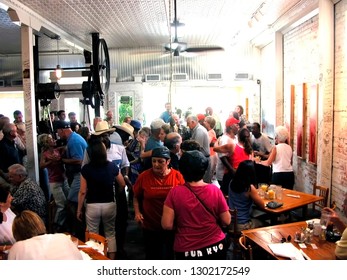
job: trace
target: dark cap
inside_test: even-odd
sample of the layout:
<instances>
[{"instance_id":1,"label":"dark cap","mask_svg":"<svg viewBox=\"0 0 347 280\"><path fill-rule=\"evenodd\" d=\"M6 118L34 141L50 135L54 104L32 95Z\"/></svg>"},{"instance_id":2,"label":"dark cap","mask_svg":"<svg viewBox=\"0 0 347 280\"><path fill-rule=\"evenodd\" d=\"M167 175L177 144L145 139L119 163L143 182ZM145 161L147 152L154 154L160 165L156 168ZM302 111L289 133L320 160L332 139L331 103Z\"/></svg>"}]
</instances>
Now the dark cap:
<instances>
[{"instance_id":1,"label":"dark cap","mask_svg":"<svg viewBox=\"0 0 347 280\"><path fill-rule=\"evenodd\" d=\"M54 122L54 127L56 130L59 129L65 129L70 128L70 124L68 122L62 121L58 121Z\"/></svg>"},{"instance_id":2,"label":"dark cap","mask_svg":"<svg viewBox=\"0 0 347 280\"><path fill-rule=\"evenodd\" d=\"M170 154L170 150L165 146L161 146L161 147L156 148L152 150L152 157L164 158L169 159L171 158Z\"/></svg>"},{"instance_id":3,"label":"dark cap","mask_svg":"<svg viewBox=\"0 0 347 280\"><path fill-rule=\"evenodd\" d=\"M130 125L136 130L140 130L142 126L141 125L140 121L136 120L131 120Z\"/></svg>"}]
</instances>

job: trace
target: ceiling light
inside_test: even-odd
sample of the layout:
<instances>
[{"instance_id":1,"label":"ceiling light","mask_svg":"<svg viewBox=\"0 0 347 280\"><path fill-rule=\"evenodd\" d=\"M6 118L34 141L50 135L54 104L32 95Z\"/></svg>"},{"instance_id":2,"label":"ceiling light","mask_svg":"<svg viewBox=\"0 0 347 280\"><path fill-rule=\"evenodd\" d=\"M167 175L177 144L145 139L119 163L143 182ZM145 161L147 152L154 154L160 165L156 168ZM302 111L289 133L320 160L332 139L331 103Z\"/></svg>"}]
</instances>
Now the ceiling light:
<instances>
[{"instance_id":1,"label":"ceiling light","mask_svg":"<svg viewBox=\"0 0 347 280\"><path fill-rule=\"evenodd\" d=\"M59 60L59 44L60 36L57 35L55 38L57 41L57 65L55 70L55 74L58 81L62 76L62 70L63 70L60 65Z\"/></svg>"},{"instance_id":2,"label":"ceiling light","mask_svg":"<svg viewBox=\"0 0 347 280\"><path fill-rule=\"evenodd\" d=\"M60 65L58 64L56 67L55 71L55 75L58 80L61 79L62 75L62 69Z\"/></svg>"}]
</instances>

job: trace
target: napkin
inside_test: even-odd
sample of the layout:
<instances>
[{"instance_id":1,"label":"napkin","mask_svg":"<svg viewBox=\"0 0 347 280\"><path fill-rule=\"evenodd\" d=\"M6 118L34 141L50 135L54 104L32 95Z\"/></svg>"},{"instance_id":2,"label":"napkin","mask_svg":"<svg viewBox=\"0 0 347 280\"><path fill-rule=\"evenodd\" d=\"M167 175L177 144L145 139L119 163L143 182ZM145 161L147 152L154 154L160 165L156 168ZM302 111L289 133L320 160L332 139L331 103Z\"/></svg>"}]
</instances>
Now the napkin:
<instances>
[{"instance_id":1,"label":"napkin","mask_svg":"<svg viewBox=\"0 0 347 280\"><path fill-rule=\"evenodd\" d=\"M305 260L303 256L299 250L291 243L274 243L272 244L268 244L269 247L274 254L274 255L291 259L292 260Z\"/></svg>"},{"instance_id":2,"label":"napkin","mask_svg":"<svg viewBox=\"0 0 347 280\"><path fill-rule=\"evenodd\" d=\"M98 251L99 253L104 254L104 248L103 244L101 244L97 242L94 241L94 240L90 240L86 242L85 241L86 245L87 245L94 249Z\"/></svg>"}]
</instances>

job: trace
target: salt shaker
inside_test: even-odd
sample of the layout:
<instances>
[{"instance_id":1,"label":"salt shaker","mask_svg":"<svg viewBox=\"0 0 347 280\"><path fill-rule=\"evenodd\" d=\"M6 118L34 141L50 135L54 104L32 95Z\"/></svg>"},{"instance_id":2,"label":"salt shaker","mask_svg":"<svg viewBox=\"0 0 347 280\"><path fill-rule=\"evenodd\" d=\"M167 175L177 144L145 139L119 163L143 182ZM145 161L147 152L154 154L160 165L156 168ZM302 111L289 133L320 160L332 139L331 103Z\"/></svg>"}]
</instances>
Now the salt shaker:
<instances>
[{"instance_id":1,"label":"salt shaker","mask_svg":"<svg viewBox=\"0 0 347 280\"><path fill-rule=\"evenodd\" d=\"M313 234L313 230L308 228L305 230L305 243L308 244L312 243Z\"/></svg>"}]
</instances>

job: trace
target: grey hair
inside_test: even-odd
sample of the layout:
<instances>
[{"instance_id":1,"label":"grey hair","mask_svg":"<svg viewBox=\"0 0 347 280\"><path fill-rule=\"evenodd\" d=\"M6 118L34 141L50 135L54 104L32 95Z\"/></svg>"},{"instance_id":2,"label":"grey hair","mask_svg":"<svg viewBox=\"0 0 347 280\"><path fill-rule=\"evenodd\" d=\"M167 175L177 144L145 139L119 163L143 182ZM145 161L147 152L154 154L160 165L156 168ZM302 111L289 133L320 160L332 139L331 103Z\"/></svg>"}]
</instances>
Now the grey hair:
<instances>
[{"instance_id":1,"label":"grey hair","mask_svg":"<svg viewBox=\"0 0 347 280\"><path fill-rule=\"evenodd\" d=\"M8 170L9 172L13 170L13 172L17 175L21 175L25 177L29 176L28 175L28 173L26 169L23 165L19 164L14 164L9 167L8 166Z\"/></svg>"},{"instance_id":2,"label":"grey hair","mask_svg":"<svg viewBox=\"0 0 347 280\"><path fill-rule=\"evenodd\" d=\"M198 122L198 119L196 115L194 115L190 114L189 116L188 114L187 120L192 120L190 121Z\"/></svg>"},{"instance_id":3,"label":"grey hair","mask_svg":"<svg viewBox=\"0 0 347 280\"><path fill-rule=\"evenodd\" d=\"M4 135L10 135L10 134L15 128L16 127L15 124L11 123L5 123L2 130Z\"/></svg>"},{"instance_id":4,"label":"grey hair","mask_svg":"<svg viewBox=\"0 0 347 280\"><path fill-rule=\"evenodd\" d=\"M275 136L279 142L283 143L288 139L289 135L289 133L286 127L282 126L277 126L275 130Z\"/></svg>"}]
</instances>

